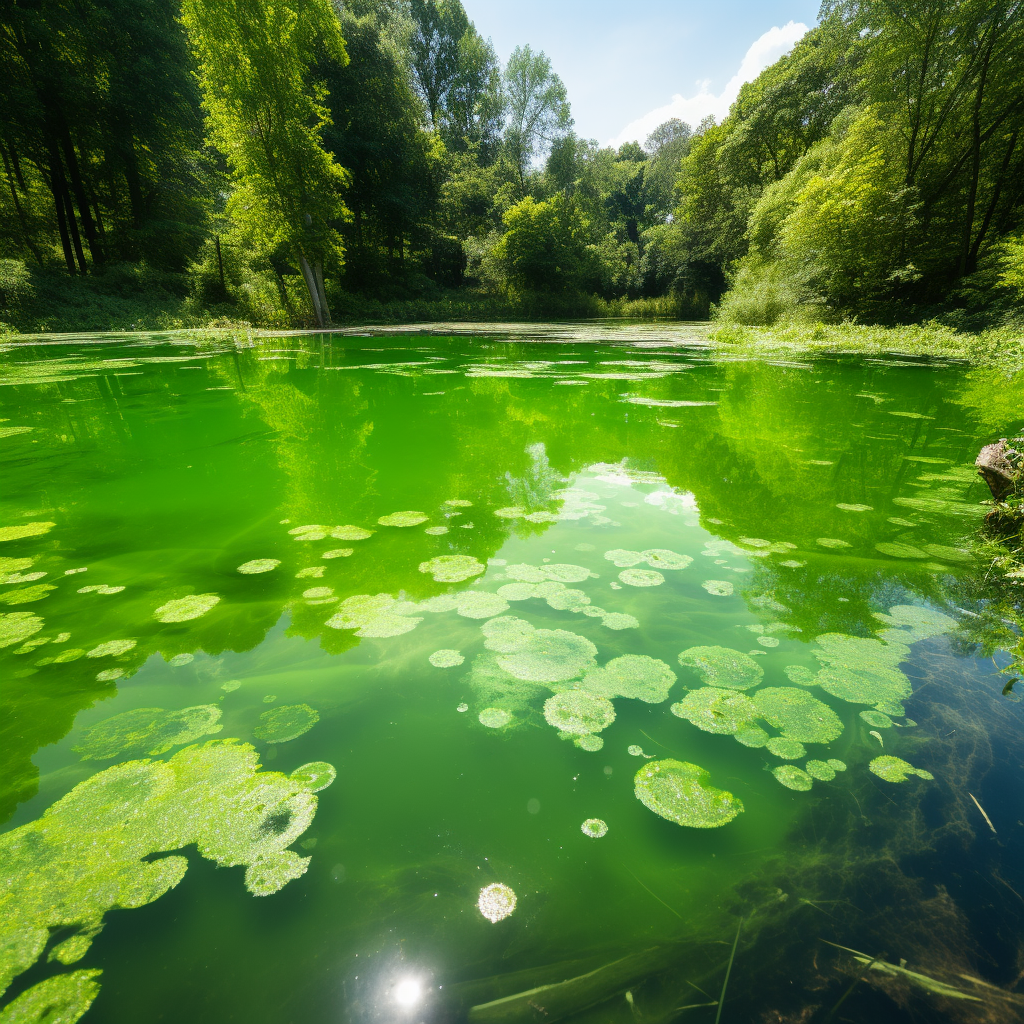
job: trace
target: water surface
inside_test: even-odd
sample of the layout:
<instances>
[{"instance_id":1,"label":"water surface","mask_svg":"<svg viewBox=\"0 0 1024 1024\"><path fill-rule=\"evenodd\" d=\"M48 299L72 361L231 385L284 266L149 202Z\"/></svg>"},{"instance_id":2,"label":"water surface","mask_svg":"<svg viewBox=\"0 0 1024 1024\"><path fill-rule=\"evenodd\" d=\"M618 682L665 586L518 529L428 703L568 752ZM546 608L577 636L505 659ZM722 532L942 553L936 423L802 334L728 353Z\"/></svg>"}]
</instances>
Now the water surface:
<instances>
[{"instance_id":1,"label":"water surface","mask_svg":"<svg viewBox=\"0 0 1024 1024\"><path fill-rule=\"evenodd\" d=\"M863 965L822 938L963 988L969 1000L875 968L845 1005L851 1019L1016 1020L1020 1004L969 979L1012 985L1024 902L1018 712L993 664L957 651L954 621L970 610L980 569L972 552L987 495L972 466L978 447L1014 427L984 371L891 358L766 361L714 357L693 330L521 326L514 334L375 331L220 340L137 336L9 346L0 366L4 614L0 797L9 856L5 868L11 997L74 972L78 988L100 985L86 1021L713 1020L717 996L739 920L744 922L723 1019L822 1019ZM674 710L711 680L680 653L722 647L759 673L741 699L783 687L826 705L831 738L776 745L799 728L752 717L761 745L737 743L718 708L701 728ZM697 829L658 815L636 797L634 775L666 761L698 765L731 802L732 820ZM623 697L595 670L627 654L660 661L667 692ZM827 635L871 639L843 686L825 685ZM477 907L480 890L497 882L517 894L514 912L493 923ZM554 728L560 696L582 694L602 722ZM888 782L868 766L890 754L931 776ZM174 855L174 884L123 880ZM323 761L338 773L326 789L286 775ZM588 981L491 1006L487 1003L597 970ZM95 850L126 837L140 845L107 864ZM831 781L802 775L808 761L844 764ZM597 839L582 829L589 818L608 826ZM802 790L779 783L791 765ZM895 695L881 702L865 679ZM718 677L735 687L746 668Z\"/></svg>"}]
</instances>

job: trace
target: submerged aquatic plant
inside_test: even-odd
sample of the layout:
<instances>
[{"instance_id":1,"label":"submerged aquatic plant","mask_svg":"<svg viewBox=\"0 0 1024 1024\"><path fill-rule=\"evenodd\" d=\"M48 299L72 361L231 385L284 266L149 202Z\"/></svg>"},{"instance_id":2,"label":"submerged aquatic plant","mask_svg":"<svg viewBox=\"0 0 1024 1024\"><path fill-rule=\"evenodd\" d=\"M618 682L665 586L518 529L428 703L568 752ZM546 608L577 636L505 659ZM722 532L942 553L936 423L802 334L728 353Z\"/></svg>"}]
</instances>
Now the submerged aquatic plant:
<instances>
[{"instance_id":1,"label":"submerged aquatic plant","mask_svg":"<svg viewBox=\"0 0 1024 1024\"><path fill-rule=\"evenodd\" d=\"M676 680L676 675L666 663L645 655L623 655L610 661L604 666L586 673L582 684L585 689L609 698L622 697L641 700L647 703L660 703L668 698L670 689Z\"/></svg>"},{"instance_id":2,"label":"submerged aquatic plant","mask_svg":"<svg viewBox=\"0 0 1024 1024\"><path fill-rule=\"evenodd\" d=\"M905 782L912 774L926 780L933 780L934 776L925 770L916 768L907 761L892 755L882 755L873 759L868 766L870 771L883 780L894 783Z\"/></svg>"},{"instance_id":3,"label":"submerged aquatic plant","mask_svg":"<svg viewBox=\"0 0 1024 1024\"><path fill-rule=\"evenodd\" d=\"M253 735L258 739L271 743L283 743L297 738L311 729L319 720L319 713L309 705L303 704L282 706L260 714L260 724L253 731Z\"/></svg>"},{"instance_id":4,"label":"submerged aquatic plant","mask_svg":"<svg viewBox=\"0 0 1024 1024\"><path fill-rule=\"evenodd\" d=\"M705 769L691 763L665 759L647 764L640 768L634 779L636 797L653 812L666 819L687 827L704 828L719 827L728 823L744 810L742 801L729 792L712 787L709 783L710 775Z\"/></svg>"},{"instance_id":5,"label":"submerged aquatic plant","mask_svg":"<svg viewBox=\"0 0 1024 1024\"><path fill-rule=\"evenodd\" d=\"M712 686L741 690L751 688L761 682L764 672L761 666L748 655L736 650L718 646L699 646L689 648L679 654L678 658L681 665L693 668L705 684Z\"/></svg>"},{"instance_id":6,"label":"submerged aquatic plant","mask_svg":"<svg viewBox=\"0 0 1024 1024\"><path fill-rule=\"evenodd\" d=\"M218 733L223 727L220 723L221 709L215 705L201 705L168 712L159 708L137 708L108 718L85 730L81 742L72 749L85 760L98 760L141 755L159 756L177 745L191 743L203 736Z\"/></svg>"},{"instance_id":7,"label":"submerged aquatic plant","mask_svg":"<svg viewBox=\"0 0 1024 1024\"><path fill-rule=\"evenodd\" d=\"M512 914L516 908L517 900L516 893L508 886L501 883L492 883L480 890L477 906L483 916L494 924Z\"/></svg>"},{"instance_id":8,"label":"submerged aquatic plant","mask_svg":"<svg viewBox=\"0 0 1024 1024\"><path fill-rule=\"evenodd\" d=\"M189 596L167 602L154 611L154 618L163 623L176 623L196 619L206 614L222 600L217 594L208 593Z\"/></svg>"},{"instance_id":9,"label":"submerged aquatic plant","mask_svg":"<svg viewBox=\"0 0 1024 1024\"><path fill-rule=\"evenodd\" d=\"M59 959L68 964L84 956L108 909L140 907L154 901L182 880L189 861L180 855L151 859L155 855L195 845L200 855L222 866L245 865L245 887L256 896L269 895L304 873L310 861L287 849L310 825L318 802L307 784L279 773L259 771L258 755L252 746L227 739L184 748L166 762L132 761L111 767L81 782L34 821L0 835L0 858L4 881L0 902L0 991L41 956L53 931L71 928L75 933ZM29 1017L24 1020L57 1020L61 1017Z\"/></svg>"},{"instance_id":10,"label":"submerged aquatic plant","mask_svg":"<svg viewBox=\"0 0 1024 1024\"><path fill-rule=\"evenodd\" d=\"M436 582L460 582L482 574L486 571L486 566L474 557L466 555L440 555L419 564L419 572L431 575Z\"/></svg>"}]
</instances>

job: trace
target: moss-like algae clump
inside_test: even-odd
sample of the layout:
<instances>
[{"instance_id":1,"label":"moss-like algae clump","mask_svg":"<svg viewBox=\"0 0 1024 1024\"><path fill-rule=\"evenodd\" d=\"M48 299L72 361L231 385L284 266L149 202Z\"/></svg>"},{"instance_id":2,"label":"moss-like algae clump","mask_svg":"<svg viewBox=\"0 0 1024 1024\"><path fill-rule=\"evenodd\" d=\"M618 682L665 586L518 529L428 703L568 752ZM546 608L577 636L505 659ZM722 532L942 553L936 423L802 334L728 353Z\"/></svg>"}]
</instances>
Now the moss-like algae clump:
<instances>
[{"instance_id":1,"label":"moss-like algae clump","mask_svg":"<svg viewBox=\"0 0 1024 1024\"><path fill-rule=\"evenodd\" d=\"M931 780L935 777L925 770L916 768L908 762L898 757L891 755L882 755L873 759L868 766L870 771L885 781L893 783L905 782L912 774L926 780Z\"/></svg>"},{"instance_id":2,"label":"moss-like algae clump","mask_svg":"<svg viewBox=\"0 0 1024 1024\"><path fill-rule=\"evenodd\" d=\"M215 705L201 705L170 712L159 708L137 708L106 719L85 730L82 741L72 749L85 760L100 760L118 757L146 755L157 756L166 752L174 746L193 742L205 735L210 735L221 731L221 709Z\"/></svg>"},{"instance_id":3,"label":"moss-like algae clump","mask_svg":"<svg viewBox=\"0 0 1024 1024\"><path fill-rule=\"evenodd\" d=\"M319 720L319 713L305 703L288 706L282 706L263 713L260 717L260 724L252 731L255 737L266 742L275 743L287 742L297 738L311 729Z\"/></svg>"},{"instance_id":4,"label":"moss-like algae clump","mask_svg":"<svg viewBox=\"0 0 1024 1024\"><path fill-rule=\"evenodd\" d=\"M83 781L34 821L0 835L0 993L41 956L54 929L75 929L77 941L62 956L65 963L81 957L102 925L106 911L117 908L129 909L150 904L179 883L189 866L185 856L151 857L195 845L200 855L222 866L245 866L245 887L254 895L269 895L305 872L309 861L287 848L307 829L315 813L317 800L305 782L275 772L261 772L256 751L250 745L228 740L187 747L165 762L131 761L107 769Z\"/></svg>"},{"instance_id":5,"label":"moss-like algae clump","mask_svg":"<svg viewBox=\"0 0 1024 1024\"><path fill-rule=\"evenodd\" d=\"M639 769L634 778L635 796L657 815L683 826L698 828L714 828L726 825L745 809L742 801L729 792L715 788L709 784L710 774L704 769L692 763L666 759L650 762Z\"/></svg>"},{"instance_id":6,"label":"moss-like algae clump","mask_svg":"<svg viewBox=\"0 0 1024 1024\"><path fill-rule=\"evenodd\" d=\"M750 656L739 651L719 646L696 646L681 652L678 657L681 665L692 668L699 675L703 682L711 686L740 690L752 688L762 681L764 669Z\"/></svg>"},{"instance_id":7,"label":"moss-like algae clump","mask_svg":"<svg viewBox=\"0 0 1024 1024\"><path fill-rule=\"evenodd\" d=\"M660 703L667 699L670 689L676 680L676 675L665 662L643 655L624 655L609 661L604 667L588 672L582 683L585 689L609 698L622 697L640 700L647 703Z\"/></svg>"}]
</instances>

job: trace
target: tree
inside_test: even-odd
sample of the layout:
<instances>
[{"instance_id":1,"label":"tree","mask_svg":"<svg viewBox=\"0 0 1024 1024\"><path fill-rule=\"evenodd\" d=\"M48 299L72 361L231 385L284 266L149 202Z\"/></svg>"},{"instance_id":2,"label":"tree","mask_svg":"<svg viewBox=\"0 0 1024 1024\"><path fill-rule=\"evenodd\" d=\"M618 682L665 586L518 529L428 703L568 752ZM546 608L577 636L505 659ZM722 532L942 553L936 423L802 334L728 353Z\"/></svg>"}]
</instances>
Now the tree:
<instances>
[{"instance_id":1,"label":"tree","mask_svg":"<svg viewBox=\"0 0 1024 1024\"><path fill-rule=\"evenodd\" d=\"M538 203L531 197L527 197L507 211L504 218L506 232L495 247L493 255L501 264L510 283L540 291L561 291L579 288L589 283L594 271L594 255L589 245L589 223L573 198L560 193L548 200Z\"/></svg>"},{"instance_id":2,"label":"tree","mask_svg":"<svg viewBox=\"0 0 1024 1024\"><path fill-rule=\"evenodd\" d=\"M525 192L525 177L531 159L545 147L569 133L573 124L565 86L557 75L552 72L550 61L543 52L534 53L529 46L515 48L505 69L504 83L508 104L508 118L505 134L505 143L518 177L521 192Z\"/></svg>"},{"instance_id":3,"label":"tree","mask_svg":"<svg viewBox=\"0 0 1024 1024\"><path fill-rule=\"evenodd\" d=\"M322 327L330 318L323 281L323 265L330 260L340 269L344 253L340 238L330 223L348 214L340 193L349 176L322 146L322 131L330 121L321 86L311 80L310 68L319 53L342 65L348 59L336 14L327 0L184 0L181 15L196 54L211 138L226 156L237 186L227 210L267 251L284 245L299 263L317 325Z\"/></svg>"}]
</instances>

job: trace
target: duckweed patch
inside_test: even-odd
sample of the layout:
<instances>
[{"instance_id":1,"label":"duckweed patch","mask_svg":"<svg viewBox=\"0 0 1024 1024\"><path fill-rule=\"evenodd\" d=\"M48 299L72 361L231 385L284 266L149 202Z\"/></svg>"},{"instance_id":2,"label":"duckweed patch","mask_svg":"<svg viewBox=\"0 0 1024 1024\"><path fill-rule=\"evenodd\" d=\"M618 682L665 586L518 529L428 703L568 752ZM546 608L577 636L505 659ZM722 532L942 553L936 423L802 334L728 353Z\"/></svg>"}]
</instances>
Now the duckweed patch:
<instances>
[{"instance_id":1,"label":"duckweed patch","mask_svg":"<svg viewBox=\"0 0 1024 1024\"><path fill-rule=\"evenodd\" d=\"M926 780L933 780L934 776L928 771L916 768L908 762L898 757L891 755L882 755L873 759L868 766L869 770L883 780L892 783L898 783L906 781L912 774Z\"/></svg>"},{"instance_id":2,"label":"duckweed patch","mask_svg":"<svg viewBox=\"0 0 1024 1024\"><path fill-rule=\"evenodd\" d=\"M419 564L419 572L430 574L435 581L442 582L457 583L482 574L486 571L486 566L474 557L465 555L440 555Z\"/></svg>"},{"instance_id":3,"label":"duckweed patch","mask_svg":"<svg viewBox=\"0 0 1024 1024\"><path fill-rule=\"evenodd\" d=\"M456 667L463 664L465 659L460 651L452 649L442 649L432 653L428 658L429 663L433 666L439 668L443 668Z\"/></svg>"},{"instance_id":4,"label":"duckweed patch","mask_svg":"<svg viewBox=\"0 0 1024 1024\"><path fill-rule=\"evenodd\" d=\"M261 574L269 572L278 567L282 563L277 559L266 558L262 559L255 559L248 561L237 567L238 572L246 575L257 574Z\"/></svg>"},{"instance_id":5,"label":"duckweed patch","mask_svg":"<svg viewBox=\"0 0 1024 1024\"><path fill-rule=\"evenodd\" d=\"M600 732L614 722L616 715L613 703L607 698L584 690L568 690L548 698L544 705L544 715L547 723L561 732L574 736L581 736Z\"/></svg>"},{"instance_id":6,"label":"duckweed patch","mask_svg":"<svg viewBox=\"0 0 1024 1024\"><path fill-rule=\"evenodd\" d=\"M666 663L645 655L624 655L613 659L601 668L589 671L584 678L583 687L589 691L608 698L622 697L639 700L648 703L660 703L668 699L670 689L676 680L676 675Z\"/></svg>"},{"instance_id":7,"label":"duckweed patch","mask_svg":"<svg viewBox=\"0 0 1024 1024\"><path fill-rule=\"evenodd\" d=\"M159 607L153 613L154 618L161 622L170 624L193 620L202 617L215 607L222 599L216 594L208 593L204 594L193 595L170 601Z\"/></svg>"}]
</instances>

